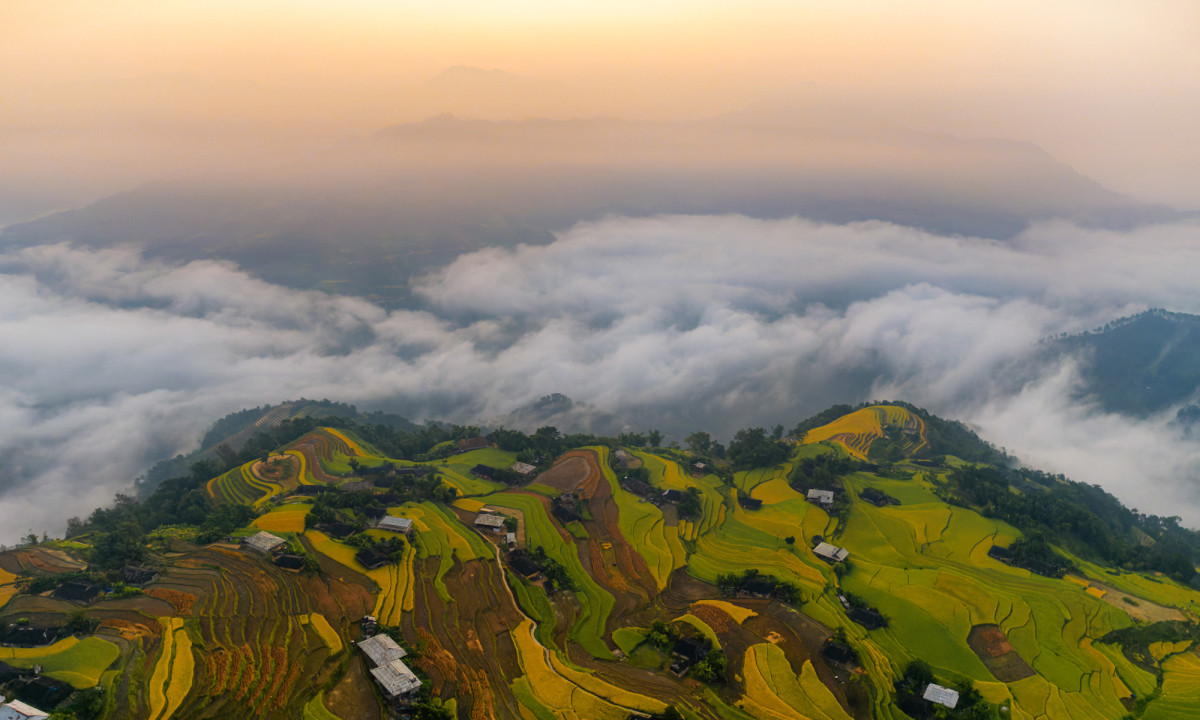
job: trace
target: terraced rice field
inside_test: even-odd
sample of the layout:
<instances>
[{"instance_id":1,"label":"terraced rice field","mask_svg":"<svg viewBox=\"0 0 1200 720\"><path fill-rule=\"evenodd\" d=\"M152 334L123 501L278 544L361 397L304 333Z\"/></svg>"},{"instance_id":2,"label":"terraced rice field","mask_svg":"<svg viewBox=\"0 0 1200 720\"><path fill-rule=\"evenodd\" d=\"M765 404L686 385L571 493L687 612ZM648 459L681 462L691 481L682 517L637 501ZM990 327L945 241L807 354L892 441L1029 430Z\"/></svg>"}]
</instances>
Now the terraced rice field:
<instances>
[{"instance_id":1,"label":"terraced rice field","mask_svg":"<svg viewBox=\"0 0 1200 720\"><path fill-rule=\"evenodd\" d=\"M769 720L851 720L849 716L826 686L818 679L811 662L805 662L799 674L795 673L782 650L769 642L751 646L745 653L744 667L746 693L740 705L754 717Z\"/></svg>"},{"instance_id":2,"label":"terraced rice field","mask_svg":"<svg viewBox=\"0 0 1200 720\"><path fill-rule=\"evenodd\" d=\"M570 638L596 658L611 658L611 652L603 638L607 636L606 623L614 602L613 596L601 587L584 569L569 533L550 517L542 498L530 495L514 493L501 493L485 498L490 506L509 507L522 511L525 519L527 543L530 548L541 547L546 553L564 566L576 586L574 594L581 608L580 615L570 629Z\"/></svg>"},{"instance_id":3,"label":"terraced rice field","mask_svg":"<svg viewBox=\"0 0 1200 720\"><path fill-rule=\"evenodd\" d=\"M899 427L912 437L904 448L906 452L917 453L926 446L924 423L921 419L904 408L886 405L863 408L824 426L808 431L803 440L804 445L830 441L837 444L852 456L866 460L872 442L883 435L883 427Z\"/></svg>"},{"instance_id":4,"label":"terraced rice field","mask_svg":"<svg viewBox=\"0 0 1200 720\"><path fill-rule=\"evenodd\" d=\"M74 637L67 637L49 646L30 648L0 647L0 661L19 668L28 669L40 664L45 674L68 683L77 688L93 687L99 683L102 675L119 657L121 651L115 644L99 637L90 637L80 640Z\"/></svg>"},{"instance_id":5,"label":"terraced rice field","mask_svg":"<svg viewBox=\"0 0 1200 720\"><path fill-rule=\"evenodd\" d=\"M305 517L312 508L312 504L302 503L284 505L255 519L252 525L258 529L274 533L303 533Z\"/></svg>"}]
</instances>

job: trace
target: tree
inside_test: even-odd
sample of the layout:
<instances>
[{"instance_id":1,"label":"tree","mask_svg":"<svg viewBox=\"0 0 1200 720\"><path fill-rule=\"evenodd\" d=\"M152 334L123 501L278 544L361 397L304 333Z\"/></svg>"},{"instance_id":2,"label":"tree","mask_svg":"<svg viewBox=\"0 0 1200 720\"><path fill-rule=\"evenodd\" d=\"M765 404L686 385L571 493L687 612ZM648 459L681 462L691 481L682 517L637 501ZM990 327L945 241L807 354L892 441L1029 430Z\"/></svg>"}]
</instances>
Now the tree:
<instances>
[{"instance_id":1,"label":"tree","mask_svg":"<svg viewBox=\"0 0 1200 720\"><path fill-rule=\"evenodd\" d=\"M795 537L793 536L789 536L785 538L785 543L790 546L795 544Z\"/></svg>"},{"instance_id":2,"label":"tree","mask_svg":"<svg viewBox=\"0 0 1200 720\"><path fill-rule=\"evenodd\" d=\"M647 432L646 436L648 443L651 447L659 447L662 441L663 435L659 430L654 429Z\"/></svg>"},{"instance_id":3,"label":"tree","mask_svg":"<svg viewBox=\"0 0 1200 720\"><path fill-rule=\"evenodd\" d=\"M100 568L111 569L119 568L127 564L138 563L144 559L146 552L144 531L134 520L127 520L118 524L112 531L95 533L91 556L91 561Z\"/></svg>"},{"instance_id":4,"label":"tree","mask_svg":"<svg viewBox=\"0 0 1200 720\"><path fill-rule=\"evenodd\" d=\"M687 436L685 442L689 450L698 455L706 455L712 443L712 439L708 432L698 431Z\"/></svg>"},{"instance_id":5,"label":"tree","mask_svg":"<svg viewBox=\"0 0 1200 720\"><path fill-rule=\"evenodd\" d=\"M736 469L743 470L764 467L772 467L785 461L791 450L783 443L769 439L764 428L750 428L738 431L728 447L728 456Z\"/></svg>"}]
</instances>

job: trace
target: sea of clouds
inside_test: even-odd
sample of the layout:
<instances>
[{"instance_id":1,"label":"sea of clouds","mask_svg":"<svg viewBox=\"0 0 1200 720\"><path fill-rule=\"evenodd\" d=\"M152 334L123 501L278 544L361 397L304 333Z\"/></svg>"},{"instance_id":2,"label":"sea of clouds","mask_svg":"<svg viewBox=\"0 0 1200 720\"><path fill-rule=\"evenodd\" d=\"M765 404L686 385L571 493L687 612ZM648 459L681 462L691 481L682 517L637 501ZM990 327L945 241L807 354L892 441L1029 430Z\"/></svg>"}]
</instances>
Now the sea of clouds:
<instances>
[{"instance_id":1,"label":"sea of clouds","mask_svg":"<svg viewBox=\"0 0 1200 720\"><path fill-rule=\"evenodd\" d=\"M555 391L585 404L574 419L580 427L612 432L612 417L632 429L660 428L676 438L699 428L725 439L741 427L792 424L831 403L900 398L965 421L1027 463L1105 487L1144 512L1178 515L1200 527L1200 449L1169 426L1170 413L1140 421L1109 414L1076 397L1078 358L1038 364L1038 340L1063 332L1077 332L1150 307L1200 313L1194 278L1200 277L1200 225L1177 224L1118 231L1055 223L1036 225L1010 241L941 236L886 223L818 224L801 219L766 221L737 216L673 216L643 219L615 218L576 226L549 244L476 251L416 281L418 308L387 312L363 299L287 289L258 280L229 263L209 261L170 265L147 260L134 247L100 251L55 244L0 253L0 485L0 516L9 520L0 542L11 542L30 530L62 533L66 518L107 502L156 460L193 449L205 429L226 412L305 396L457 422L490 422Z\"/></svg>"}]
</instances>

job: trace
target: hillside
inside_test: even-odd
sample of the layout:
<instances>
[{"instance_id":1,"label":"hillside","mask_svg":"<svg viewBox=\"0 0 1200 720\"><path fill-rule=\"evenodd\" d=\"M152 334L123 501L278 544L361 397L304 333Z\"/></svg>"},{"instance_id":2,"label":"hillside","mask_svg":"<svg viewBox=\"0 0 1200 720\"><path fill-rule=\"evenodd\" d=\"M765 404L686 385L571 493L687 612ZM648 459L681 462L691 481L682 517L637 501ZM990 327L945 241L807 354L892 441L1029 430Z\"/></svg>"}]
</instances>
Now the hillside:
<instances>
[{"instance_id":1,"label":"hillside","mask_svg":"<svg viewBox=\"0 0 1200 720\"><path fill-rule=\"evenodd\" d=\"M246 445L278 441L270 450L219 468L212 459L159 486L143 503L126 498L72 525L72 537L0 553L0 663L4 694L86 718L583 718L672 717L720 719L1013 718L1191 718L1200 699L1200 592L1192 587L1199 535L1166 519L1132 513L1097 487L999 463L1005 458L964 427L902 403L830 408L779 441L755 427L701 453L646 445L653 432L612 438L499 430L479 439L477 428L372 425L339 418L282 422ZM409 668L421 687L391 702L374 680ZM394 646L406 654L375 673L367 653ZM281 550L258 552L243 540L265 531L283 540ZM771 467L747 467L750 458L783 458ZM953 710L932 704L926 697L955 698ZM957 692L930 695L931 682ZM236 434L234 417L217 434Z\"/></svg>"},{"instance_id":2,"label":"hillside","mask_svg":"<svg viewBox=\"0 0 1200 720\"><path fill-rule=\"evenodd\" d=\"M1083 393L1094 397L1105 410L1142 417L1196 399L1200 384L1200 317L1156 309L1115 321L1093 331L1054 339L1046 344L1046 354L1050 357L1073 355L1082 358Z\"/></svg>"}]
</instances>

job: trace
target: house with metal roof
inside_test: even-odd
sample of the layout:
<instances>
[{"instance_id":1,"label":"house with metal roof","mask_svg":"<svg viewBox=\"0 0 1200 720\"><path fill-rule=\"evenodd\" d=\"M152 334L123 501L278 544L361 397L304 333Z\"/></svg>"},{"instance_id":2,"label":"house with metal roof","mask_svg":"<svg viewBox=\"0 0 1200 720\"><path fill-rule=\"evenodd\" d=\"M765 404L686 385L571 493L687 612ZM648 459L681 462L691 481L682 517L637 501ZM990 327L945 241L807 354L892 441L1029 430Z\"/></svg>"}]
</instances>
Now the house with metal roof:
<instances>
[{"instance_id":1,"label":"house with metal roof","mask_svg":"<svg viewBox=\"0 0 1200 720\"><path fill-rule=\"evenodd\" d=\"M413 528L413 523L412 519L387 515L380 519L376 526L378 529L407 534L411 533Z\"/></svg>"},{"instance_id":2,"label":"house with metal roof","mask_svg":"<svg viewBox=\"0 0 1200 720\"><path fill-rule=\"evenodd\" d=\"M387 664L376 668L370 671L375 680L389 697L393 699L416 691L421 686L421 682L402 660L395 660Z\"/></svg>"},{"instance_id":3,"label":"house with metal roof","mask_svg":"<svg viewBox=\"0 0 1200 720\"><path fill-rule=\"evenodd\" d=\"M807 493L807 500L822 507L831 507L834 503L834 493L832 490L810 489Z\"/></svg>"},{"instance_id":4,"label":"house with metal roof","mask_svg":"<svg viewBox=\"0 0 1200 720\"><path fill-rule=\"evenodd\" d=\"M481 512L476 518L474 524L479 527L491 528L494 532L499 532L504 526L505 516L499 514L485 513Z\"/></svg>"},{"instance_id":5,"label":"house with metal roof","mask_svg":"<svg viewBox=\"0 0 1200 720\"><path fill-rule=\"evenodd\" d=\"M848 550L821 541L813 550L814 554L826 561L832 563L839 563L845 560L849 554Z\"/></svg>"},{"instance_id":6,"label":"house with metal roof","mask_svg":"<svg viewBox=\"0 0 1200 720\"><path fill-rule=\"evenodd\" d=\"M396 643L393 638L385 634L380 634L357 642L358 646L375 666L384 665L394 660L401 659L407 655L406 651Z\"/></svg>"},{"instance_id":7,"label":"house with metal roof","mask_svg":"<svg viewBox=\"0 0 1200 720\"><path fill-rule=\"evenodd\" d=\"M515 462L511 467L512 470L523 477L528 477L537 471L537 467L528 463L520 462Z\"/></svg>"},{"instance_id":8,"label":"house with metal roof","mask_svg":"<svg viewBox=\"0 0 1200 720\"><path fill-rule=\"evenodd\" d=\"M371 664L375 666L370 672L386 695L393 699L413 692L421 686L421 682L402 660L407 653L389 635L377 635L358 642L358 646L368 658Z\"/></svg>"},{"instance_id":9,"label":"house with metal roof","mask_svg":"<svg viewBox=\"0 0 1200 720\"><path fill-rule=\"evenodd\" d=\"M271 552L285 543L284 539L267 532L261 531L255 535L243 538L242 543L244 547L266 554Z\"/></svg>"},{"instance_id":10,"label":"house with metal roof","mask_svg":"<svg viewBox=\"0 0 1200 720\"><path fill-rule=\"evenodd\" d=\"M14 700L0 706L0 720L45 720L50 716L47 712L40 710L18 700ZM0 696L0 702L4 701L3 696Z\"/></svg>"},{"instance_id":11,"label":"house with metal roof","mask_svg":"<svg viewBox=\"0 0 1200 720\"><path fill-rule=\"evenodd\" d=\"M959 692L936 684L930 683L926 688L922 697L931 702L942 705L950 709L954 709L959 701Z\"/></svg>"}]
</instances>

